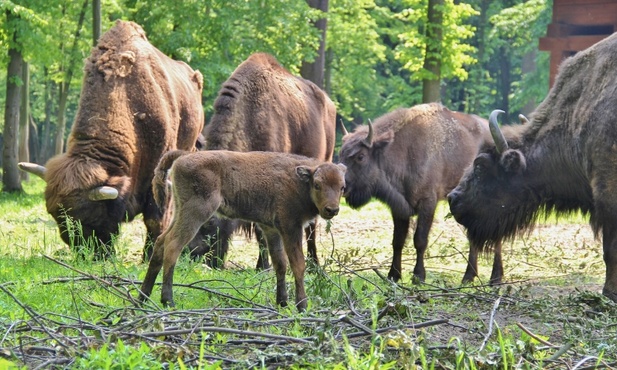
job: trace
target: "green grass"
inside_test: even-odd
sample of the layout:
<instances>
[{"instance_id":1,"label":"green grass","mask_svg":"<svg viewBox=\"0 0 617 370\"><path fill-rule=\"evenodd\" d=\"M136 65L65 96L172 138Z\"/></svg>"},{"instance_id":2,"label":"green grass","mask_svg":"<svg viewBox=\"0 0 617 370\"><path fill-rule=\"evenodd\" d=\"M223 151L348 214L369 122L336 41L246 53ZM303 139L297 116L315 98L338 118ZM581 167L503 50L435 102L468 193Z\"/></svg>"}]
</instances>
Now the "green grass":
<instances>
[{"instance_id":1,"label":"green grass","mask_svg":"<svg viewBox=\"0 0 617 370\"><path fill-rule=\"evenodd\" d=\"M490 258L480 259L480 280L469 286L460 286L468 247L462 229L448 215L447 205L439 204L427 254L427 284L413 285L410 277L416 255L410 242L404 252L403 279L400 286L383 280L374 270L385 276L390 265L392 224L388 209L376 201L356 212L343 204L342 212L329 224L321 220L318 241L321 267L311 266L305 280L309 302L307 312L299 313L292 307L275 306L275 279L272 271L256 272L253 268L257 254L256 244L241 237L234 238L225 270L216 271L182 256L175 270L174 289L176 308L160 308L160 285L156 285L150 302L140 307L133 302L148 265L139 262L145 233L140 219L122 227L115 259L104 262L80 261L59 238L56 225L45 210L42 181L34 179L24 184L26 195L0 193L0 331L0 368L141 369L293 368L346 369L502 369L587 368L617 366L617 306L599 294L605 276L601 245L593 237L584 217L577 215L556 221L551 216L526 237L503 246L507 284L496 288L484 286L491 272ZM287 282L293 300L293 277L288 273ZM424 323L428 326L414 329L412 325Z\"/></svg>"}]
</instances>

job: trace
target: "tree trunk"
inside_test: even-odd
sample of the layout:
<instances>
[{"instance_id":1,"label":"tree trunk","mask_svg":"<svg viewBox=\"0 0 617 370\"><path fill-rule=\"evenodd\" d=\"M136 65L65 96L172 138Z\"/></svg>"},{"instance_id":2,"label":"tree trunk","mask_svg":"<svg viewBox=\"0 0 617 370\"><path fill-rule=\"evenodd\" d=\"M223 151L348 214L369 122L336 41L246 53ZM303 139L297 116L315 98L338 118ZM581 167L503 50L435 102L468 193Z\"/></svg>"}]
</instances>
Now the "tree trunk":
<instances>
[{"instance_id":1,"label":"tree trunk","mask_svg":"<svg viewBox=\"0 0 617 370\"><path fill-rule=\"evenodd\" d=\"M428 0L428 20L426 32L426 53L423 68L431 74L431 77L428 77L423 80L423 103L436 102L441 100L440 94L441 70L441 54L443 34L442 30L443 24L443 14L444 0Z\"/></svg>"},{"instance_id":2,"label":"tree trunk","mask_svg":"<svg viewBox=\"0 0 617 370\"><path fill-rule=\"evenodd\" d=\"M321 38L317 56L313 62L303 62L300 73L304 78L313 82L318 86L323 89L324 85L325 55L325 45L327 24L327 20L325 16L314 23L315 27L321 31ZM318 9L326 13L328 12L328 0L307 0L308 5L313 8Z\"/></svg>"},{"instance_id":3,"label":"tree trunk","mask_svg":"<svg viewBox=\"0 0 617 370\"><path fill-rule=\"evenodd\" d=\"M60 85L58 110L57 121L57 127L55 147L55 154L62 154L64 147L64 136L66 125L66 108L70 86L75 67L76 52L78 44L78 40L80 36L82 27L84 23L86 10L89 0L84 0L74 36L73 43L70 53L67 71L65 80Z\"/></svg>"},{"instance_id":4,"label":"tree trunk","mask_svg":"<svg viewBox=\"0 0 617 370\"><path fill-rule=\"evenodd\" d=\"M511 89L511 68L510 57L508 52L505 47L501 47L499 51L500 57L500 72L499 76L500 84L500 89L499 93L501 98L501 105L500 109L504 110L508 116L508 120L505 122L511 122L510 118L509 100L509 96Z\"/></svg>"},{"instance_id":5,"label":"tree trunk","mask_svg":"<svg viewBox=\"0 0 617 370\"><path fill-rule=\"evenodd\" d=\"M92 0L93 12L93 46L96 46L99 38L100 38L101 34L101 0Z\"/></svg>"},{"instance_id":6,"label":"tree trunk","mask_svg":"<svg viewBox=\"0 0 617 370\"><path fill-rule=\"evenodd\" d=\"M29 118L30 114L29 103L29 85L30 81L29 72L29 63L24 61L22 64L22 81L23 83L21 87L21 102L19 120L19 140L18 158L19 162L30 162L29 143ZM29 174L24 171L20 171L20 176L21 180L29 180Z\"/></svg>"},{"instance_id":7,"label":"tree trunk","mask_svg":"<svg viewBox=\"0 0 617 370\"><path fill-rule=\"evenodd\" d=\"M67 83L61 83L59 86L59 99L57 117L57 125L55 141L55 147L54 154L57 155L62 153L64 149L64 136L66 124L66 116L65 112L68 98L68 92L69 88Z\"/></svg>"},{"instance_id":8,"label":"tree trunk","mask_svg":"<svg viewBox=\"0 0 617 370\"><path fill-rule=\"evenodd\" d=\"M51 127L51 122L53 99L53 88L55 84L49 77L47 68L44 69L45 81L46 81L44 94L45 106L44 110L45 114L45 118L41 132L40 139L41 146L39 164L45 163L50 157L50 149L53 145L53 139Z\"/></svg>"},{"instance_id":9,"label":"tree trunk","mask_svg":"<svg viewBox=\"0 0 617 370\"><path fill-rule=\"evenodd\" d=\"M23 191L20 180L19 170L17 166L18 144L19 113L21 94L21 88L18 83L21 79L23 59L21 52L15 48L17 37L14 33L12 46L8 50L9 63L7 68L6 89L6 95L3 136L3 173L2 178L3 186L2 190L8 192L19 192ZM12 14L7 11L7 20L11 18Z\"/></svg>"},{"instance_id":10,"label":"tree trunk","mask_svg":"<svg viewBox=\"0 0 617 370\"><path fill-rule=\"evenodd\" d=\"M536 51L532 50L524 55L522 60L521 71L523 76L527 74L533 73L536 69ZM531 114L535 110L536 106L534 99L530 99L521 110L522 114L527 116Z\"/></svg>"}]
</instances>

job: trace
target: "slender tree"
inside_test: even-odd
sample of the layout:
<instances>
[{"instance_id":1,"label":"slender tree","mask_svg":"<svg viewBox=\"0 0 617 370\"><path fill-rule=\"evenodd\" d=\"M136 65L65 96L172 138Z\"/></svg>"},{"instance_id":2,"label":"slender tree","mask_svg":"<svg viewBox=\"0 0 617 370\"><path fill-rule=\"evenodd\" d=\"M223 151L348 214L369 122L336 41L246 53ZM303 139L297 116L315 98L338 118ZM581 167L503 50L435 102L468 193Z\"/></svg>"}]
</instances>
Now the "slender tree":
<instances>
[{"instance_id":1,"label":"slender tree","mask_svg":"<svg viewBox=\"0 0 617 370\"><path fill-rule=\"evenodd\" d=\"M30 108L29 94L30 78L29 63L23 60L22 67L22 81L23 83L21 87L21 102L19 120L19 141L18 158L19 162L30 162L29 144ZM28 180L29 176L27 172L21 170L20 174L21 180Z\"/></svg>"},{"instance_id":2,"label":"slender tree","mask_svg":"<svg viewBox=\"0 0 617 370\"><path fill-rule=\"evenodd\" d=\"M96 46L97 42L101 35L101 0L92 0L93 14L93 46Z\"/></svg>"},{"instance_id":3,"label":"slender tree","mask_svg":"<svg viewBox=\"0 0 617 370\"><path fill-rule=\"evenodd\" d=\"M426 33L427 37L425 57L423 67L430 74L423 79L422 86L423 95L422 98L423 103L441 101L440 94L441 73L442 63L441 59L443 34L443 18L444 0L428 0L428 22L426 26Z\"/></svg>"},{"instance_id":4,"label":"slender tree","mask_svg":"<svg viewBox=\"0 0 617 370\"><path fill-rule=\"evenodd\" d=\"M18 141L19 113L21 94L21 82L23 58L18 42L18 27L12 27L12 41L8 51L8 55L9 61L7 69L6 88L6 95L3 136L3 174L2 178L3 184L2 190L8 192L19 192L23 191L21 184L19 170L17 166L18 150ZM7 25L13 23L20 18L7 9L6 14Z\"/></svg>"},{"instance_id":5,"label":"slender tree","mask_svg":"<svg viewBox=\"0 0 617 370\"><path fill-rule=\"evenodd\" d=\"M326 16L329 4L328 0L307 0L308 5L323 12L324 16L315 21L314 26L320 31L320 38L319 47L317 51L317 55L312 62L303 61L300 72L303 77L313 82L321 88L324 88L325 55L326 43L327 20Z\"/></svg>"},{"instance_id":6,"label":"slender tree","mask_svg":"<svg viewBox=\"0 0 617 370\"><path fill-rule=\"evenodd\" d=\"M87 7L89 0L84 0L77 24L69 56L68 63L65 70L66 76L64 80L60 83L59 90L59 99L58 110L57 127L55 145L55 154L59 154L63 152L64 146L64 137L66 125L66 110L71 81L76 67L75 67L77 56L78 43L81 33L85 18Z\"/></svg>"}]
</instances>

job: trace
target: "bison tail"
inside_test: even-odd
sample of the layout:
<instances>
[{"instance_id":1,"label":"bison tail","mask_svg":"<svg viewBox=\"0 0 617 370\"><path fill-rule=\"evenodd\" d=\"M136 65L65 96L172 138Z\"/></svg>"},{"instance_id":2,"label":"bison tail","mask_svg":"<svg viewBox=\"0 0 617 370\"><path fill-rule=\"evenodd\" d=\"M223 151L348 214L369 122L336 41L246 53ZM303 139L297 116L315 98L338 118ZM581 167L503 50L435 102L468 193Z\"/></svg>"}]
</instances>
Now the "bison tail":
<instances>
[{"instance_id":1,"label":"bison tail","mask_svg":"<svg viewBox=\"0 0 617 370\"><path fill-rule=\"evenodd\" d=\"M166 153L162 156L154 172L154 176L152 182L153 196L157 205L162 211L164 214L170 199L168 189L170 185L167 178L168 171L176 159L191 152L180 150L174 150Z\"/></svg>"}]
</instances>

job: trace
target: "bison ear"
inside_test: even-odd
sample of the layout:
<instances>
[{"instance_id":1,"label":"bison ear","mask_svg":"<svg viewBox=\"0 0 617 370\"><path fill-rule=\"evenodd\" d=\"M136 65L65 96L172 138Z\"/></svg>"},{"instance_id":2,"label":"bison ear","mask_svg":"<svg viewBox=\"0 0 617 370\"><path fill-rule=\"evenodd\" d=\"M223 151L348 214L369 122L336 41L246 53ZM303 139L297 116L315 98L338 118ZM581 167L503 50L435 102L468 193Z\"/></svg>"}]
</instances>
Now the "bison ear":
<instances>
[{"instance_id":1,"label":"bison ear","mask_svg":"<svg viewBox=\"0 0 617 370\"><path fill-rule=\"evenodd\" d=\"M394 140L394 135L393 131L389 130L385 132L376 137L373 141L373 143L372 147L375 149L381 149L385 147L389 144Z\"/></svg>"},{"instance_id":2,"label":"bison ear","mask_svg":"<svg viewBox=\"0 0 617 370\"><path fill-rule=\"evenodd\" d=\"M523 172L526 168L526 161L524 155L519 150L511 149L507 149L502 155L500 160L500 164L504 169L507 173L514 174L519 174Z\"/></svg>"},{"instance_id":3,"label":"bison ear","mask_svg":"<svg viewBox=\"0 0 617 370\"><path fill-rule=\"evenodd\" d=\"M300 179L305 182L310 182L313 173L313 169L307 166L299 166L297 167L296 168L296 172Z\"/></svg>"}]
</instances>

